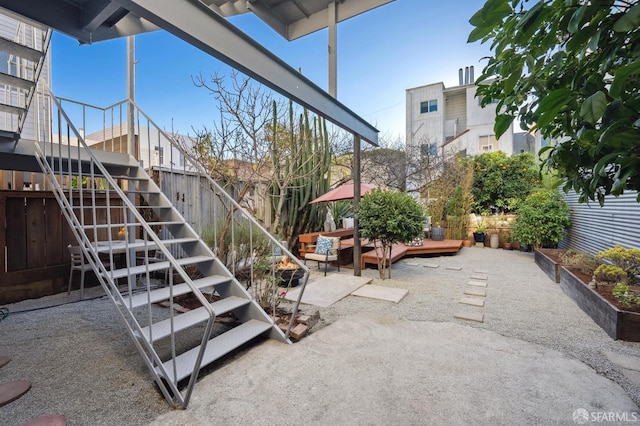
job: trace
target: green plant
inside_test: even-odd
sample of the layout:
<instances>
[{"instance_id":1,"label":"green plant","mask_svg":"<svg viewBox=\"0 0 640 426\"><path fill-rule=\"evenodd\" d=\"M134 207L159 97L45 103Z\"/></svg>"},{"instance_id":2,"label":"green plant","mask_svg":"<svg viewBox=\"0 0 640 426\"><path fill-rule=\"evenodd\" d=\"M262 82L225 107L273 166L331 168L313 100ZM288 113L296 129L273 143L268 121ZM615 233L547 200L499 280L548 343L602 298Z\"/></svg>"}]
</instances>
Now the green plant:
<instances>
[{"instance_id":1,"label":"green plant","mask_svg":"<svg viewBox=\"0 0 640 426\"><path fill-rule=\"evenodd\" d=\"M544 245L554 246L562 240L565 229L570 225L569 213L569 209L561 194L557 191L551 190L539 190L529 195L517 211L517 217L512 227L516 239L520 241L532 245L535 249Z\"/></svg>"},{"instance_id":2,"label":"green plant","mask_svg":"<svg viewBox=\"0 0 640 426\"><path fill-rule=\"evenodd\" d=\"M361 230L361 237L380 242L376 246L376 253L380 275L380 278L385 279L386 261L389 257L392 245L399 242L408 242L422 235L423 230L424 214L422 208L414 198L405 193L386 191L376 189L364 196L359 204L357 213ZM391 268L389 263L389 276Z\"/></svg>"},{"instance_id":3,"label":"green plant","mask_svg":"<svg viewBox=\"0 0 640 426\"><path fill-rule=\"evenodd\" d=\"M540 181L540 176L531 154L525 153L514 155L510 157L501 151L480 154L474 158L473 165L474 172L472 184L473 204L473 212L480 214L502 213L515 211L525 198Z\"/></svg>"},{"instance_id":4,"label":"green plant","mask_svg":"<svg viewBox=\"0 0 640 426\"><path fill-rule=\"evenodd\" d=\"M511 243L513 238L512 232L510 231L505 231L503 235L503 241L506 243Z\"/></svg>"},{"instance_id":5,"label":"green plant","mask_svg":"<svg viewBox=\"0 0 640 426\"><path fill-rule=\"evenodd\" d=\"M621 282L621 283L616 284L612 291L612 293L616 299L617 299L621 306L628 308L633 304L640 305L640 297L636 293L631 290L627 284Z\"/></svg>"},{"instance_id":6,"label":"green plant","mask_svg":"<svg viewBox=\"0 0 640 426\"><path fill-rule=\"evenodd\" d=\"M522 130L539 130L544 138L563 142L546 146L540 154L548 153L547 165L556 170L565 181L564 190L574 189L583 201L597 199L603 205L606 194L620 195L624 190L636 190L640 202L640 158L638 154L639 127L638 121L640 82L640 65L638 49L640 42L640 5L637 0L625 1L576 1L554 0L531 2L524 0L489 0L471 17L470 23L475 27L469 35L469 41L489 42L493 51L477 82L479 86L476 95L480 97L482 106L497 101L495 131L497 138L509 130L514 119L518 116Z\"/></svg>"},{"instance_id":7,"label":"green plant","mask_svg":"<svg viewBox=\"0 0 640 426\"><path fill-rule=\"evenodd\" d=\"M612 263L623 270L632 282L637 282L640 271L640 249L629 249L619 245L615 245L614 247L600 252L596 254L596 258Z\"/></svg>"},{"instance_id":8,"label":"green plant","mask_svg":"<svg viewBox=\"0 0 640 426\"><path fill-rule=\"evenodd\" d=\"M487 224L486 224L484 219L481 219L477 224L476 228L474 232L475 233L482 234L486 234L487 230Z\"/></svg>"},{"instance_id":9,"label":"green plant","mask_svg":"<svg viewBox=\"0 0 640 426\"><path fill-rule=\"evenodd\" d=\"M606 283L610 284L617 283L627 283L627 273L621 267L614 265L604 264L600 264L595 270L593 274L595 278L598 283Z\"/></svg>"}]
</instances>

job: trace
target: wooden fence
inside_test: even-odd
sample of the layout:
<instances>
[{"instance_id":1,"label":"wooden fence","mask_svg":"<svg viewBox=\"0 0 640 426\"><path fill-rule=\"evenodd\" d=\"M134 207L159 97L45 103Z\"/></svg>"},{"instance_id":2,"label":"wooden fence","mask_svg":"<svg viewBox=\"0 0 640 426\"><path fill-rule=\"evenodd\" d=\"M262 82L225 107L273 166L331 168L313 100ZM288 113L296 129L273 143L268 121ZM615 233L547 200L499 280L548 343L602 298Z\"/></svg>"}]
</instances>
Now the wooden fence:
<instances>
[{"instance_id":1,"label":"wooden fence","mask_svg":"<svg viewBox=\"0 0 640 426\"><path fill-rule=\"evenodd\" d=\"M0 191L0 218L4 218L4 226L0 226L0 247L2 251L0 258L0 305L26 299L40 297L65 291L68 283L70 261L67 245L77 243L62 213L53 193L48 191ZM110 202L112 206L112 220L118 220L123 215L119 198L113 197ZM105 223L106 209L98 209L97 223ZM106 196L102 194L96 196L98 204L106 205ZM85 217L85 223L92 223L92 216L88 211ZM91 203L87 197L85 203Z\"/></svg>"}]
</instances>

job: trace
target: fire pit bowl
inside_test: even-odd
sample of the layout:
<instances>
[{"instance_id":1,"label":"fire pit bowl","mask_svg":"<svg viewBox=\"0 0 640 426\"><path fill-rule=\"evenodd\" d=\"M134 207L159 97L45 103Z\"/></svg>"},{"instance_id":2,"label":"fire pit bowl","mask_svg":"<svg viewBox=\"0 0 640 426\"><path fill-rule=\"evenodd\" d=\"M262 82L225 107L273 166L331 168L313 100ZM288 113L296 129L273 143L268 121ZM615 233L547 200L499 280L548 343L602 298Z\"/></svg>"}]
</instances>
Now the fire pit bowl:
<instances>
[{"instance_id":1,"label":"fire pit bowl","mask_svg":"<svg viewBox=\"0 0 640 426\"><path fill-rule=\"evenodd\" d=\"M286 255L281 262L277 265L276 276L282 279L278 286L284 287L288 287L290 282L291 287L299 286L299 281L304 275L304 271L296 264L290 261Z\"/></svg>"}]
</instances>

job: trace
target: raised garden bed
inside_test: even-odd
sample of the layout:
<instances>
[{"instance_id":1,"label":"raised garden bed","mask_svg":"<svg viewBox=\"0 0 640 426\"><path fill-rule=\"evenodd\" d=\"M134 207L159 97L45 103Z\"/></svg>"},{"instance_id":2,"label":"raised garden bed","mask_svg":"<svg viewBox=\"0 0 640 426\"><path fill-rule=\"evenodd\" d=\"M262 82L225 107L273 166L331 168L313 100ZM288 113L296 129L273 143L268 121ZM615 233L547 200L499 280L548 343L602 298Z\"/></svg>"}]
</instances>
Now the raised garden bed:
<instances>
[{"instance_id":1,"label":"raised garden bed","mask_svg":"<svg viewBox=\"0 0 640 426\"><path fill-rule=\"evenodd\" d=\"M562 265L560 261L560 256L565 250L553 249L536 249L534 252L535 263L545 272L547 276L555 282L560 283L560 269Z\"/></svg>"},{"instance_id":2,"label":"raised garden bed","mask_svg":"<svg viewBox=\"0 0 640 426\"><path fill-rule=\"evenodd\" d=\"M577 272L565 267L560 267L560 285L563 291L597 324L610 336L615 339L636 342L640 341L640 313L621 310L593 289L588 286L587 277L583 277Z\"/></svg>"}]
</instances>

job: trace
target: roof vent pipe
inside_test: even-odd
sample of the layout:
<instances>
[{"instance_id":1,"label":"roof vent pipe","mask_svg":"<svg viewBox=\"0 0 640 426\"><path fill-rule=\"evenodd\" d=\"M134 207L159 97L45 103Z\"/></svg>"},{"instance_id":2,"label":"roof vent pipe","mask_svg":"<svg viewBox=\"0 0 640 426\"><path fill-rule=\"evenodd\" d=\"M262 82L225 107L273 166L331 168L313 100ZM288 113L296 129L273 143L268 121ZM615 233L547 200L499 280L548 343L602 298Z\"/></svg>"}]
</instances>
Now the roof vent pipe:
<instances>
[{"instance_id":1,"label":"roof vent pipe","mask_svg":"<svg viewBox=\"0 0 640 426\"><path fill-rule=\"evenodd\" d=\"M462 86L463 84L463 69L461 68L459 68L459 85Z\"/></svg>"},{"instance_id":2,"label":"roof vent pipe","mask_svg":"<svg viewBox=\"0 0 640 426\"><path fill-rule=\"evenodd\" d=\"M465 85L468 84L469 84L469 67L467 67L469 66L465 67Z\"/></svg>"},{"instance_id":3,"label":"roof vent pipe","mask_svg":"<svg viewBox=\"0 0 640 426\"><path fill-rule=\"evenodd\" d=\"M474 66L470 66L470 79L469 83L472 84L474 84L475 81L474 76Z\"/></svg>"}]
</instances>

